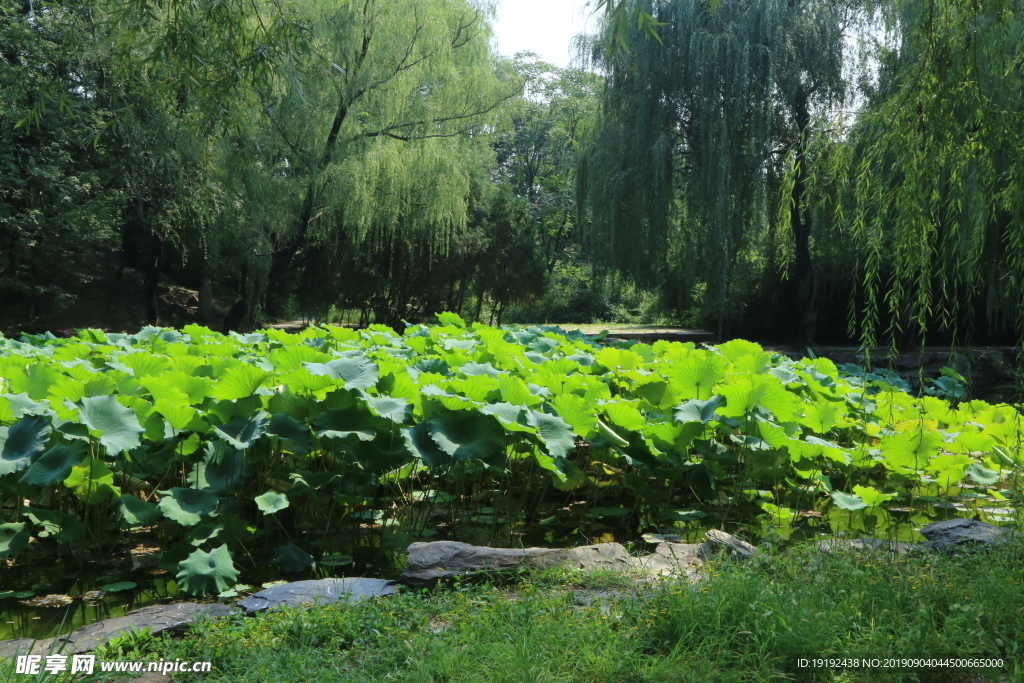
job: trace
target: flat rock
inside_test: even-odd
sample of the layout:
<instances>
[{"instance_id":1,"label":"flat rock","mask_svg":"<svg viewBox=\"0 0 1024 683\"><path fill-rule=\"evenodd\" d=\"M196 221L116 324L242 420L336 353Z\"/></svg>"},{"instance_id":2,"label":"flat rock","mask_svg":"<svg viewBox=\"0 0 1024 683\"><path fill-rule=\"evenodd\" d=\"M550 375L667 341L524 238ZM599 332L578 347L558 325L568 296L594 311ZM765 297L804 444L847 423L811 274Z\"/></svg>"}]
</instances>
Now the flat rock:
<instances>
[{"instance_id":1,"label":"flat rock","mask_svg":"<svg viewBox=\"0 0 1024 683\"><path fill-rule=\"evenodd\" d=\"M897 542L883 539L871 538L846 539L831 538L815 542L820 551L828 553L845 550L868 550L893 552L899 554L906 554L916 551L925 550L921 544Z\"/></svg>"},{"instance_id":2,"label":"flat rock","mask_svg":"<svg viewBox=\"0 0 1024 683\"><path fill-rule=\"evenodd\" d=\"M99 645L135 630L149 628L151 636L166 632L179 633L185 631L196 618L202 615L217 617L225 616L235 610L232 606L218 604L179 603L168 605L155 605L132 611L121 617L104 620L81 628L67 635L55 638L50 645L50 652L79 653L92 651Z\"/></svg>"},{"instance_id":3,"label":"flat rock","mask_svg":"<svg viewBox=\"0 0 1024 683\"><path fill-rule=\"evenodd\" d=\"M29 638L22 638L18 639L0 641L0 659L11 659L18 655L41 654L45 654L49 652L49 648L54 639L36 640Z\"/></svg>"},{"instance_id":4,"label":"flat rock","mask_svg":"<svg viewBox=\"0 0 1024 683\"><path fill-rule=\"evenodd\" d=\"M339 602L354 603L367 598L390 595L396 592L396 582L379 579L350 577L340 579L334 578L293 582L268 588L236 603L250 614L284 606L295 607L305 604L327 604Z\"/></svg>"},{"instance_id":5,"label":"flat rock","mask_svg":"<svg viewBox=\"0 0 1024 683\"><path fill-rule=\"evenodd\" d=\"M627 571L633 567L632 559L622 544L612 542L593 545L576 547L569 550L564 564L586 571L597 570L618 571L622 572Z\"/></svg>"},{"instance_id":6,"label":"flat rock","mask_svg":"<svg viewBox=\"0 0 1024 683\"><path fill-rule=\"evenodd\" d=\"M959 546L972 545L986 545L1007 541L1014 533L1006 529L973 519L957 518L930 524L922 528L920 532L928 541L927 545L939 551L946 551Z\"/></svg>"},{"instance_id":7,"label":"flat rock","mask_svg":"<svg viewBox=\"0 0 1024 683\"><path fill-rule=\"evenodd\" d=\"M705 533L706 540L711 550L716 551L722 550L731 556L740 559L748 559L753 558L757 551L756 547L723 531L712 529Z\"/></svg>"},{"instance_id":8,"label":"flat rock","mask_svg":"<svg viewBox=\"0 0 1024 683\"><path fill-rule=\"evenodd\" d=\"M407 566L399 580L413 586L431 586L441 579L490 571L512 570L522 567L548 567L569 560L571 551L564 549L530 548L520 549L482 547L454 541L415 542L407 548ZM581 562L586 559L585 554L574 557Z\"/></svg>"}]
</instances>

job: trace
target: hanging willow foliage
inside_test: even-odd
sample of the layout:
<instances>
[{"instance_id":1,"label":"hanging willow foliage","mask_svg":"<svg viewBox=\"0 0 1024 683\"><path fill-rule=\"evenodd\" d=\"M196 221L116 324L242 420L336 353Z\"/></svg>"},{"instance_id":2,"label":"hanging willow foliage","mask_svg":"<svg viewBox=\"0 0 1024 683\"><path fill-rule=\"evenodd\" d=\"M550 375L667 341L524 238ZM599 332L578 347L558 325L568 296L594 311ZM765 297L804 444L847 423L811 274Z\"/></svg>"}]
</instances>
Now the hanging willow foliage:
<instances>
[{"instance_id":1,"label":"hanging willow foliage","mask_svg":"<svg viewBox=\"0 0 1024 683\"><path fill-rule=\"evenodd\" d=\"M648 40L639 28L628 35L629 54L608 53L603 44L622 35L610 24L594 46L592 58L608 75L603 123L583 160L580 180L600 259L645 287L660 288L669 307L678 309L699 303L720 326L724 317L735 314L737 299L729 290L739 254L762 253L786 174L801 166L784 161L794 153L801 162L815 129L814 116L845 97L842 73L846 3L773 0L723 0L713 6L704 0L642 0L639 4L659 22L660 41ZM784 201L796 201L795 211L804 212L806 202L795 193ZM797 185L803 193L809 178L798 173Z\"/></svg>"},{"instance_id":2,"label":"hanging willow foliage","mask_svg":"<svg viewBox=\"0 0 1024 683\"><path fill-rule=\"evenodd\" d=\"M871 345L883 334L894 340L909 328L923 335L936 325L951 332L954 341L970 336L979 307L991 322L1006 322L1024 336L1024 50L1024 3L1016 0L895 0L881 5L893 45L880 52L880 86L849 137L855 151L848 168L854 207L852 227L866 251L862 264L862 339Z\"/></svg>"}]
</instances>

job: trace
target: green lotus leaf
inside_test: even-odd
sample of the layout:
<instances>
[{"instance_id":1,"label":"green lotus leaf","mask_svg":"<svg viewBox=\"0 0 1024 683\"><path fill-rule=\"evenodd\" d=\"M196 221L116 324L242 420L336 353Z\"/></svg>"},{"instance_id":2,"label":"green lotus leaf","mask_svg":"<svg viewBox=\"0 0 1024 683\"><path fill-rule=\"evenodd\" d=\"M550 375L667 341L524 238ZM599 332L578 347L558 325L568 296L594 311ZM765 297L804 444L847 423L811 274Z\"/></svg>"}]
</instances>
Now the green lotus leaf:
<instances>
[{"instance_id":1,"label":"green lotus leaf","mask_svg":"<svg viewBox=\"0 0 1024 683\"><path fill-rule=\"evenodd\" d=\"M120 497L119 502L118 516L132 528L150 526L157 523L163 514L156 504L141 500L132 494L125 494Z\"/></svg>"},{"instance_id":2,"label":"green lotus leaf","mask_svg":"<svg viewBox=\"0 0 1024 683\"><path fill-rule=\"evenodd\" d=\"M101 586L100 590L108 593L121 592L134 589L139 585L135 582L131 581L122 581Z\"/></svg>"},{"instance_id":3,"label":"green lotus leaf","mask_svg":"<svg viewBox=\"0 0 1024 683\"><path fill-rule=\"evenodd\" d=\"M499 422L489 416L465 411L438 411L433 414L428 423L431 438L441 450L456 460L465 461L476 459L486 460L502 452L504 432Z\"/></svg>"},{"instance_id":4,"label":"green lotus leaf","mask_svg":"<svg viewBox=\"0 0 1024 683\"><path fill-rule=\"evenodd\" d=\"M936 432L919 430L898 433L891 436L883 436L880 447L883 463L888 469L900 472L922 470L931 458L938 454L938 450L944 443L942 436Z\"/></svg>"},{"instance_id":5,"label":"green lotus leaf","mask_svg":"<svg viewBox=\"0 0 1024 683\"><path fill-rule=\"evenodd\" d=\"M303 363L304 367L313 375L325 375L337 380L343 380L345 389L367 389L374 386L379 378L379 371L377 365L371 360L362 355L349 358L340 358L324 364L316 363Z\"/></svg>"},{"instance_id":6,"label":"green lotus leaf","mask_svg":"<svg viewBox=\"0 0 1024 683\"><path fill-rule=\"evenodd\" d=\"M798 396L788 391L777 378L769 375L755 375L752 380L741 378L734 383L720 386L719 391L727 399L727 406L717 409L721 416L740 418L752 411L756 406L760 406L772 413L778 422L792 422L803 414L803 404Z\"/></svg>"},{"instance_id":7,"label":"green lotus leaf","mask_svg":"<svg viewBox=\"0 0 1024 683\"><path fill-rule=\"evenodd\" d=\"M804 415L800 420L800 424L808 427L818 434L825 434L835 427L840 410L836 404L820 402L811 404L804 406Z\"/></svg>"},{"instance_id":8,"label":"green lotus leaf","mask_svg":"<svg viewBox=\"0 0 1024 683\"><path fill-rule=\"evenodd\" d=\"M215 515L220 501L219 497L213 491L188 488L173 488L167 491L159 491L161 498L158 505L164 516L185 526L194 526L200 522L203 517Z\"/></svg>"},{"instance_id":9,"label":"green lotus leaf","mask_svg":"<svg viewBox=\"0 0 1024 683\"><path fill-rule=\"evenodd\" d=\"M84 533L84 524L74 515L61 512L57 510L46 510L35 508L22 508L22 514L43 529L37 535L41 538L53 537L62 542L73 542L81 539Z\"/></svg>"},{"instance_id":10,"label":"green lotus leaf","mask_svg":"<svg viewBox=\"0 0 1024 683\"><path fill-rule=\"evenodd\" d=\"M371 416L366 412L354 408L323 411L314 421L314 426L317 436L335 439L342 439L354 436L360 440L367 441L374 439L376 434Z\"/></svg>"},{"instance_id":11,"label":"green lotus leaf","mask_svg":"<svg viewBox=\"0 0 1024 683\"><path fill-rule=\"evenodd\" d=\"M562 393L552 398L549 403L561 418L570 425L577 434L584 438L590 438L597 430L597 416L592 405L584 398L571 393Z\"/></svg>"},{"instance_id":12,"label":"green lotus leaf","mask_svg":"<svg viewBox=\"0 0 1024 683\"><path fill-rule=\"evenodd\" d=\"M185 430L196 416L196 410L189 405L187 396L181 392L177 392L179 398L172 401L166 398L157 399L154 404L154 411L164 417L169 425L176 430Z\"/></svg>"},{"instance_id":13,"label":"green lotus leaf","mask_svg":"<svg viewBox=\"0 0 1024 683\"><path fill-rule=\"evenodd\" d=\"M441 450L431 437L429 428L426 423L418 423L414 427L402 429L401 432L403 440L409 453L428 467L435 468L446 466L452 462L451 456Z\"/></svg>"},{"instance_id":14,"label":"green lotus leaf","mask_svg":"<svg viewBox=\"0 0 1024 683\"><path fill-rule=\"evenodd\" d=\"M452 326L464 329L466 328L466 323L459 315L449 312L444 312L436 314L439 324L446 326Z\"/></svg>"},{"instance_id":15,"label":"green lotus leaf","mask_svg":"<svg viewBox=\"0 0 1024 683\"><path fill-rule=\"evenodd\" d=\"M235 448L243 450L252 446L262 435L268 421L266 412L261 411L249 418L238 417L223 425L215 426L213 430L215 435Z\"/></svg>"},{"instance_id":16,"label":"green lotus leaf","mask_svg":"<svg viewBox=\"0 0 1024 683\"><path fill-rule=\"evenodd\" d=\"M79 412L81 421L93 431L98 432L100 441L109 456L114 457L125 451L130 451L141 444L140 436L144 431L134 411L120 404L113 395L83 398L80 402L81 407Z\"/></svg>"},{"instance_id":17,"label":"green lotus leaf","mask_svg":"<svg viewBox=\"0 0 1024 683\"><path fill-rule=\"evenodd\" d=\"M411 417L412 407L410 403L403 398L393 398L389 396L385 396L377 398L369 398L365 401L371 412L399 424L403 423Z\"/></svg>"},{"instance_id":18,"label":"green lotus leaf","mask_svg":"<svg viewBox=\"0 0 1024 683\"><path fill-rule=\"evenodd\" d=\"M135 377L140 379L149 376L158 376L172 370L172 366L165 357L146 352L131 353L124 357L123 362L132 370Z\"/></svg>"},{"instance_id":19,"label":"green lotus leaf","mask_svg":"<svg viewBox=\"0 0 1024 683\"><path fill-rule=\"evenodd\" d=\"M860 496L837 491L832 491L831 497L835 505L842 510L851 511L863 510L868 507L868 503L862 500Z\"/></svg>"},{"instance_id":20,"label":"green lotus leaf","mask_svg":"<svg viewBox=\"0 0 1024 683\"><path fill-rule=\"evenodd\" d=\"M45 417L36 415L31 415L22 418L11 427L0 427L0 476L20 471L29 468L39 452L43 450L51 432L50 420Z\"/></svg>"},{"instance_id":21,"label":"green lotus leaf","mask_svg":"<svg viewBox=\"0 0 1024 683\"><path fill-rule=\"evenodd\" d=\"M726 405L726 398L720 395L716 395L707 400L691 399L675 407L674 416L675 421L686 423L697 422L704 424L718 420L717 410Z\"/></svg>"},{"instance_id":22,"label":"green lotus leaf","mask_svg":"<svg viewBox=\"0 0 1024 683\"><path fill-rule=\"evenodd\" d=\"M638 409L631 405L625 403L615 402L604 404L601 408L611 424L632 431L639 431L645 425L645 418Z\"/></svg>"},{"instance_id":23,"label":"green lotus leaf","mask_svg":"<svg viewBox=\"0 0 1024 683\"><path fill-rule=\"evenodd\" d=\"M13 368L6 371L6 378L12 394L27 394L27 398L37 401L41 401L47 398L51 385L61 377L60 367L43 362L38 363L31 363L27 366L22 368Z\"/></svg>"},{"instance_id":24,"label":"green lotus leaf","mask_svg":"<svg viewBox=\"0 0 1024 683\"><path fill-rule=\"evenodd\" d=\"M537 427L528 423L526 416L527 408L521 405L512 405L508 403L502 402L483 406L480 410L480 414L491 415L497 419L507 431L535 433Z\"/></svg>"},{"instance_id":25,"label":"green lotus leaf","mask_svg":"<svg viewBox=\"0 0 1024 683\"><path fill-rule=\"evenodd\" d=\"M73 467L81 463L87 452L87 446L79 442L75 442L69 445L57 445L47 451L41 456L28 468L20 479L20 483L39 486L51 486L66 479L70 474Z\"/></svg>"},{"instance_id":26,"label":"green lotus leaf","mask_svg":"<svg viewBox=\"0 0 1024 683\"><path fill-rule=\"evenodd\" d=\"M280 547L275 551L274 560L281 568L285 573L300 573L312 568L315 563L313 557L292 543L287 544L287 545Z\"/></svg>"},{"instance_id":27,"label":"green lotus leaf","mask_svg":"<svg viewBox=\"0 0 1024 683\"><path fill-rule=\"evenodd\" d=\"M237 367L227 368L221 376L211 393L212 397L218 400L234 400L247 398L256 394L257 390L270 382L273 376L269 373L252 365L246 364Z\"/></svg>"},{"instance_id":28,"label":"green lotus leaf","mask_svg":"<svg viewBox=\"0 0 1024 683\"><path fill-rule=\"evenodd\" d=\"M597 420L597 434L608 443L620 447L625 447L629 445L629 441L625 439L613 430L601 420Z\"/></svg>"},{"instance_id":29,"label":"green lotus leaf","mask_svg":"<svg viewBox=\"0 0 1024 683\"><path fill-rule=\"evenodd\" d=\"M459 371L468 376L478 376L483 375L493 378L502 374L502 372L494 367L489 363L479 364L475 362L470 362L460 366Z\"/></svg>"},{"instance_id":30,"label":"green lotus leaf","mask_svg":"<svg viewBox=\"0 0 1024 683\"><path fill-rule=\"evenodd\" d=\"M524 381L518 377L508 375L504 375L499 378L498 385L502 401L514 405L522 405L532 407L538 406L541 402L540 398L533 394L526 385Z\"/></svg>"},{"instance_id":31,"label":"green lotus leaf","mask_svg":"<svg viewBox=\"0 0 1024 683\"><path fill-rule=\"evenodd\" d=\"M86 457L80 464L72 467L69 475L64 481L65 486L74 490L75 494L84 502L89 505L94 505L121 496L121 490L114 485L114 472L102 461L93 457Z\"/></svg>"},{"instance_id":32,"label":"green lotus leaf","mask_svg":"<svg viewBox=\"0 0 1024 683\"><path fill-rule=\"evenodd\" d=\"M665 373L683 399L697 398L703 400L709 399L712 395L714 387L723 380L725 375L724 364L721 358L714 356L710 357L689 357L675 363Z\"/></svg>"},{"instance_id":33,"label":"green lotus leaf","mask_svg":"<svg viewBox=\"0 0 1024 683\"><path fill-rule=\"evenodd\" d=\"M178 585L186 592L193 595L204 595L210 593L219 593L225 591L236 583L239 573L235 568L226 544L208 552L197 549L184 560L179 563L176 577Z\"/></svg>"},{"instance_id":34,"label":"green lotus leaf","mask_svg":"<svg viewBox=\"0 0 1024 683\"><path fill-rule=\"evenodd\" d=\"M530 410L527 417L529 425L536 427L538 436L550 456L557 458L563 458L575 449L575 436L571 426L560 417Z\"/></svg>"},{"instance_id":35,"label":"green lotus leaf","mask_svg":"<svg viewBox=\"0 0 1024 683\"><path fill-rule=\"evenodd\" d=\"M264 515L273 514L288 507L289 503L287 496L272 490L270 490L254 499L258 508Z\"/></svg>"},{"instance_id":36,"label":"green lotus leaf","mask_svg":"<svg viewBox=\"0 0 1024 683\"><path fill-rule=\"evenodd\" d=\"M30 538L30 534L26 524L22 522L10 523L0 524L0 559L16 555L23 551L27 546Z\"/></svg>"},{"instance_id":37,"label":"green lotus leaf","mask_svg":"<svg viewBox=\"0 0 1024 683\"><path fill-rule=\"evenodd\" d=\"M287 413L280 413L272 416L267 427L267 433L290 442L292 451L299 455L306 455L311 452L313 444L313 435L306 423L297 420Z\"/></svg>"},{"instance_id":38,"label":"green lotus leaf","mask_svg":"<svg viewBox=\"0 0 1024 683\"><path fill-rule=\"evenodd\" d=\"M636 369L643 364L643 359L636 353L630 350L609 347L604 349L597 353L595 357L597 362L610 370L617 370L625 372ZM549 350L554 347L557 343L549 339L544 341L551 342ZM533 350L539 350L534 347L540 340L528 346Z\"/></svg>"},{"instance_id":39,"label":"green lotus leaf","mask_svg":"<svg viewBox=\"0 0 1024 683\"><path fill-rule=\"evenodd\" d=\"M857 485L853 487L853 493L858 497L869 507L877 507L883 503L895 498L895 494L885 494L872 487Z\"/></svg>"},{"instance_id":40,"label":"green lotus leaf","mask_svg":"<svg viewBox=\"0 0 1024 683\"><path fill-rule=\"evenodd\" d=\"M381 432L374 440L369 442L357 441L350 446L350 451L364 471L375 474L381 474L393 471L409 463L411 459L408 450L402 440L392 438L391 432Z\"/></svg>"}]
</instances>

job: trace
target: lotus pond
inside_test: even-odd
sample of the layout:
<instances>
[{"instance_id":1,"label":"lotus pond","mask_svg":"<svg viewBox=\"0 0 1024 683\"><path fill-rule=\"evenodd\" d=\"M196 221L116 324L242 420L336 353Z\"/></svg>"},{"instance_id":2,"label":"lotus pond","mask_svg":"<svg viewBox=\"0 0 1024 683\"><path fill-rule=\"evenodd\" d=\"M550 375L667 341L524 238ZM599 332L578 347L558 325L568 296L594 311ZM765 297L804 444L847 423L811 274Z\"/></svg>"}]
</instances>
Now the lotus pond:
<instances>
[{"instance_id":1,"label":"lotus pond","mask_svg":"<svg viewBox=\"0 0 1024 683\"><path fill-rule=\"evenodd\" d=\"M675 342L617 343L556 328L467 326L453 314L440 314L441 326L411 326L401 335L381 325L362 330L331 327L223 335L196 325L177 330L148 327L133 336L85 330L73 339L36 336L0 340L0 582L10 635L37 635L30 623L85 618L88 610L135 608L183 593L221 600L271 580L314 576L391 575L410 541L449 538L493 545L570 545L605 540L640 542L644 533L697 538L708 528L722 528L760 542L783 543L824 533L920 540L916 528L952 516L976 517L994 524L1016 524L1023 456L1024 416L1012 405L956 400L954 372L916 396L895 375L819 359L792 360L740 339L707 349ZM69 609L24 605L31 598L63 594L78 598ZM88 598L88 592L126 581L137 585Z\"/></svg>"}]
</instances>

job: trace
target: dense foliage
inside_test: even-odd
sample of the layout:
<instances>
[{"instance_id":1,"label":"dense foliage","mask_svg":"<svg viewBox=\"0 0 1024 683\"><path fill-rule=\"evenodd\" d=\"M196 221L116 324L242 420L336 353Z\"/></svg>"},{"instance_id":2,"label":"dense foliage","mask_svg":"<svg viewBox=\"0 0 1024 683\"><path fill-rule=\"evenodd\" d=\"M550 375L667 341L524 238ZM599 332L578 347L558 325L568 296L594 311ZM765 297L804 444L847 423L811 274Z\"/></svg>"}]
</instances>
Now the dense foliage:
<instances>
[{"instance_id":1,"label":"dense foliage","mask_svg":"<svg viewBox=\"0 0 1024 683\"><path fill-rule=\"evenodd\" d=\"M1018 495L1017 482L1024 459L1024 418L1010 406L973 401L955 406L934 395L913 398L888 378L821 359L793 361L740 339L707 350L680 343L616 345L559 329L471 327L449 312L440 327L411 326L401 335L379 325L360 331L336 327L312 328L296 336L276 330L227 337L195 325L179 331L149 327L134 336L84 330L77 338L2 340L0 354L0 493L4 497L1 556L17 556L33 537L63 543L110 541L110 535L144 528L165 547L164 561L190 593L223 592L239 576L232 560L257 537L281 542L275 561L298 571L332 548L331 526L345 520L379 529L419 527L436 512L459 528L474 521L509 529L557 523L567 494L586 503L572 514L622 522L634 532L744 523L765 539L785 539L804 526L913 538L916 527L950 508L1000 524L1011 519L1004 502ZM931 393L956 390L952 377Z\"/></svg>"}]
</instances>

